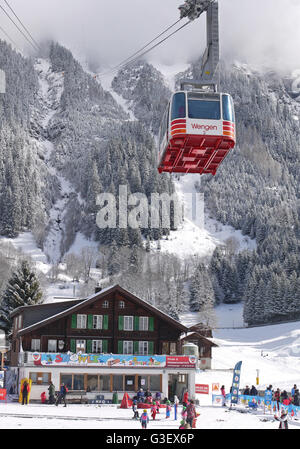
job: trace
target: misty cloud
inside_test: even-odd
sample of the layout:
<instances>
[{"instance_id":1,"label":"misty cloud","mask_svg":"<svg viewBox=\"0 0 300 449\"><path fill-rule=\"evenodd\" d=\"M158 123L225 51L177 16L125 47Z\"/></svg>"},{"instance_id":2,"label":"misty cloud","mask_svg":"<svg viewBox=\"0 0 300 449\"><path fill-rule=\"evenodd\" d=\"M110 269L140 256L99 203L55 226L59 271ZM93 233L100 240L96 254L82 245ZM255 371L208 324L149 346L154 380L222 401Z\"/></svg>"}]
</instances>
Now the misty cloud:
<instances>
[{"instance_id":1,"label":"misty cloud","mask_svg":"<svg viewBox=\"0 0 300 449\"><path fill-rule=\"evenodd\" d=\"M33 35L38 41L55 40L71 49L81 60L85 59L95 69L101 70L119 63L144 45L179 18L178 6L185 0L108 0L8 0ZM219 0L221 25L221 53L223 58L278 68L284 71L290 71L300 67L299 54L300 32L300 0ZM203 17L182 30L149 55L149 59L163 64L185 63L202 55L205 41L205 21ZM30 47L0 10L0 24L27 53Z\"/></svg>"}]
</instances>

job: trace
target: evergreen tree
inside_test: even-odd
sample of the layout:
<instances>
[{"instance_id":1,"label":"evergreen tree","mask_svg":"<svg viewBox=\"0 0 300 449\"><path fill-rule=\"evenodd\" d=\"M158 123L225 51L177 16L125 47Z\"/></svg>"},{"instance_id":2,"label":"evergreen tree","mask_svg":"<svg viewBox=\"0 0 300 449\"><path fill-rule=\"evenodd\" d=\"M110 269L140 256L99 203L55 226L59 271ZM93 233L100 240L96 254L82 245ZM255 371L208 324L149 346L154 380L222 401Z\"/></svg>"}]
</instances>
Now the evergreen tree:
<instances>
[{"instance_id":1,"label":"evergreen tree","mask_svg":"<svg viewBox=\"0 0 300 449\"><path fill-rule=\"evenodd\" d=\"M26 260L23 260L8 282L7 286L4 292L0 306L0 329L4 330L7 335L9 336L11 332L12 324L10 313L15 309L22 306L38 304L42 297L42 292L36 275L32 270L29 264Z\"/></svg>"}]
</instances>

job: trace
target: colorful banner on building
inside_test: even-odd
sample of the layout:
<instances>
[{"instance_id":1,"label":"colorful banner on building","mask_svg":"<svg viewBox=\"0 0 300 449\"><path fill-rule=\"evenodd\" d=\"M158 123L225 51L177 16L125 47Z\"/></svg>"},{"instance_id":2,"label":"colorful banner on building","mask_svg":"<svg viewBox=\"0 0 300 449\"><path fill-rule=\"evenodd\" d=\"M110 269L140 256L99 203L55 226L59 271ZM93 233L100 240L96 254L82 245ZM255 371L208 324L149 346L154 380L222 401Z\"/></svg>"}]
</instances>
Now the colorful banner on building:
<instances>
[{"instance_id":1,"label":"colorful banner on building","mask_svg":"<svg viewBox=\"0 0 300 449\"><path fill-rule=\"evenodd\" d=\"M195 393L198 394L209 394L209 385L203 384L196 384L195 387Z\"/></svg>"},{"instance_id":2,"label":"colorful banner on building","mask_svg":"<svg viewBox=\"0 0 300 449\"><path fill-rule=\"evenodd\" d=\"M237 404L238 402L239 392L240 378L241 374L241 370L242 360L235 365L235 366L233 374L233 379L231 391L231 404Z\"/></svg>"},{"instance_id":3,"label":"colorful banner on building","mask_svg":"<svg viewBox=\"0 0 300 449\"><path fill-rule=\"evenodd\" d=\"M65 366L63 365L72 366L84 365L93 366L105 366L109 367L122 366L157 367L166 367L166 356L145 356L101 354L63 353L33 353L32 358L35 365L54 365Z\"/></svg>"},{"instance_id":4,"label":"colorful banner on building","mask_svg":"<svg viewBox=\"0 0 300 449\"><path fill-rule=\"evenodd\" d=\"M120 367L128 366L129 367L156 367L160 368L164 367L181 368L195 368L197 359L193 356L177 356L155 355L151 356L114 354L104 354L60 353L31 353L31 357L29 357L28 362L32 362L36 366L46 366L50 365L55 366L76 366L80 365L89 366Z\"/></svg>"}]
</instances>

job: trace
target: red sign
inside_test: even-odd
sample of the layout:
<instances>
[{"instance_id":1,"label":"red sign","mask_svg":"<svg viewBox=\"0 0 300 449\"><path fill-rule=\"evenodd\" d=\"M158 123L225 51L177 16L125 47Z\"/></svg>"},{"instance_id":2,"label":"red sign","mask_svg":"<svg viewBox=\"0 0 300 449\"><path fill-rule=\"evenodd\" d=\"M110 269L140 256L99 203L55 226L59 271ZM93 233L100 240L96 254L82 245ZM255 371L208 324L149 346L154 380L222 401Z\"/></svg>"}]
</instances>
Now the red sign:
<instances>
[{"instance_id":1,"label":"red sign","mask_svg":"<svg viewBox=\"0 0 300 449\"><path fill-rule=\"evenodd\" d=\"M209 394L209 385L203 384L196 384L195 387L195 393L198 394Z\"/></svg>"},{"instance_id":2,"label":"red sign","mask_svg":"<svg viewBox=\"0 0 300 449\"><path fill-rule=\"evenodd\" d=\"M166 356L166 367L177 368L195 368L197 359L195 356Z\"/></svg>"}]
</instances>

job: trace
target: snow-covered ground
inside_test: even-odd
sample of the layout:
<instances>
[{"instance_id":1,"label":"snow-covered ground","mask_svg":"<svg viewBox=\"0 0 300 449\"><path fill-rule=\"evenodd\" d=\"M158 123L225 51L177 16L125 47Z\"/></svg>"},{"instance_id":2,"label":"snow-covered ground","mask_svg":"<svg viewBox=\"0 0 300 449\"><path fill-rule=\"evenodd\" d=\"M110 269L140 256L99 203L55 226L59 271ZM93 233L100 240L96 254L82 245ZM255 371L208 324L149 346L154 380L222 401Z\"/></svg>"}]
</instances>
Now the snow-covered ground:
<instances>
[{"instance_id":1,"label":"snow-covered ground","mask_svg":"<svg viewBox=\"0 0 300 449\"><path fill-rule=\"evenodd\" d=\"M133 414L131 409L121 409L116 406L75 405L71 404L66 407L51 405L41 405L31 404L23 406L17 403L0 403L0 429L58 429L127 429L138 430L142 428L139 422L132 419ZM196 408L200 415L197 420L196 429L278 429L278 423L272 419L270 415L264 415L262 410L259 415L247 413L239 413L238 410L230 410L226 408L218 406L201 406ZM166 419L164 410L158 414L155 421L150 418L148 429L154 431L161 429L167 430L178 429L180 421L181 406L179 406L177 420L174 419L174 411L172 410L170 419ZM290 423L290 429L298 429L300 421L294 421L294 424ZM260 420L267 417L272 420L264 421Z\"/></svg>"}]
</instances>

